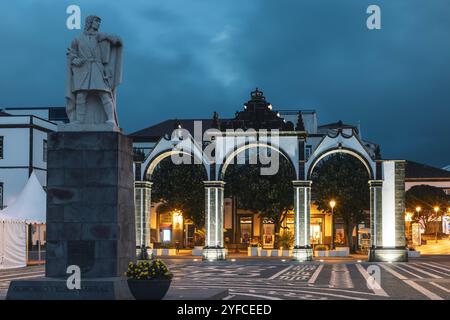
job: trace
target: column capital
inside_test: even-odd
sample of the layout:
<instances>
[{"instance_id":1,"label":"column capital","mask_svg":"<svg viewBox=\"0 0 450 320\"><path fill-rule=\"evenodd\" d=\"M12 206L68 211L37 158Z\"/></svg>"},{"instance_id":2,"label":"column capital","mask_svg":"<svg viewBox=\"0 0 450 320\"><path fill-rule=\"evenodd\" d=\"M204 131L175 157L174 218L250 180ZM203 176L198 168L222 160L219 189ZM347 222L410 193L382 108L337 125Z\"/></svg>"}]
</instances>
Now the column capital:
<instances>
[{"instance_id":1,"label":"column capital","mask_svg":"<svg viewBox=\"0 0 450 320\"><path fill-rule=\"evenodd\" d=\"M225 182L223 181L203 181L205 187L212 187L223 188L225 186Z\"/></svg>"},{"instance_id":2,"label":"column capital","mask_svg":"<svg viewBox=\"0 0 450 320\"><path fill-rule=\"evenodd\" d=\"M292 182L294 187L311 187L312 183L312 181L310 180L293 180Z\"/></svg>"},{"instance_id":3,"label":"column capital","mask_svg":"<svg viewBox=\"0 0 450 320\"><path fill-rule=\"evenodd\" d=\"M369 180L368 183L370 187L382 187L383 183L383 180Z\"/></svg>"},{"instance_id":4,"label":"column capital","mask_svg":"<svg viewBox=\"0 0 450 320\"><path fill-rule=\"evenodd\" d=\"M149 188L151 189L153 182L149 181L135 181L134 183L134 187L137 188Z\"/></svg>"}]
</instances>

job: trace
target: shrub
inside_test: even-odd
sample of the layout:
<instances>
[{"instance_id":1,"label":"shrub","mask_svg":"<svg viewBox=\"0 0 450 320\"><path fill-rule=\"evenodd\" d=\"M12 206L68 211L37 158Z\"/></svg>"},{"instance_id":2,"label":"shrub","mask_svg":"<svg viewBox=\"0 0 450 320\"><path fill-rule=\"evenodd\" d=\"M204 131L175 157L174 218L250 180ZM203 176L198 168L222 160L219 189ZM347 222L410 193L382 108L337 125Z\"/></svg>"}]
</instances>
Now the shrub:
<instances>
[{"instance_id":1,"label":"shrub","mask_svg":"<svg viewBox=\"0 0 450 320\"><path fill-rule=\"evenodd\" d=\"M162 260L157 259L155 260L144 261L140 261L137 263L129 262L128 269L125 275L130 278L138 280L166 279L172 279L173 275L169 271L168 267Z\"/></svg>"},{"instance_id":2,"label":"shrub","mask_svg":"<svg viewBox=\"0 0 450 320\"><path fill-rule=\"evenodd\" d=\"M292 233L287 231L283 232L278 238L278 246L283 248L284 249L289 249L293 246L294 242L294 237Z\"/></svg>"},{"instance_id":3,"label":"shrub","mask_svg":"<svg viewBox=\"0 0 450 320\"><path fill-rule=\"evenodd\" d=\"M329 245L320 244L318 246L317 244L314 248L315 251L325 251L329 249L328 246Z\"/></svg>"}]
</instances>

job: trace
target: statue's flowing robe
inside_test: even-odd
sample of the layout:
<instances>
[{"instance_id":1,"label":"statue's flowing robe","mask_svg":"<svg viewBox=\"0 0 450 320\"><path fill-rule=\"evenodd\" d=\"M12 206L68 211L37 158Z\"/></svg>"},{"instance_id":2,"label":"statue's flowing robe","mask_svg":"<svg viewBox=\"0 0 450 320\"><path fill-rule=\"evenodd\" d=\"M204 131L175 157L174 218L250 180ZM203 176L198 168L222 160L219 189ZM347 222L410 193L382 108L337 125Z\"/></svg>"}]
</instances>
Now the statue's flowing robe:
<instances>
[{"instance_id":1,"label":"statue's flowing robe","mask_svg":"<svg viewBox=\"0 0 450 320\"><path fill-rule=\"evenodd\" d=\"M98 33L90 34L85 32L73 40L71 46L68 50L67 59L67 75L66 98L66 112L71 122L75 120L76 109L75 96L77 91L105 91L110 92L113 100L115 120L118 126L118 121L115 102L116 88L121 82L122 78L122 45L114 45L107 39L105 34ZM77 66L73 63L74 59L80 59L84 61L82 65Z\"/></svg>"}]
</instances>

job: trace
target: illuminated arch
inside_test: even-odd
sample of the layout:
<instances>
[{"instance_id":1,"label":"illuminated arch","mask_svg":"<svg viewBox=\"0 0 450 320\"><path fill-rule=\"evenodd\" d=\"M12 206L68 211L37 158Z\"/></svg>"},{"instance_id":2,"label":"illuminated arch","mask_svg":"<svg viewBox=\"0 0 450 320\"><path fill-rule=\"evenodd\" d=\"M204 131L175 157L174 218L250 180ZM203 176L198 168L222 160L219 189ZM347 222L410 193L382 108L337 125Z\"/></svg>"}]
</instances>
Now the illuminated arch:
<instances>
[{"instance_id":1,"label":"illuminated arch","mask_svg":"<svg viewBox=\"0 0 450 320\"><path fill-rule=\"evenodd\" d=\"M293 180L295 180L296 170L295 166L292 162L291 158L284 153L281 149L272 145L268 143L258 142L251 142L253 143L246 144L239 147L235 150L231 152L226 156L223 164L219 167L218 174L218 180L223 180L227 169L229 165L238 154L246 150L253 148L259 148L257 147L267 148L275 151L284 157L288 161L291 166L293 170Z\"/></svg>"}]
</instances>

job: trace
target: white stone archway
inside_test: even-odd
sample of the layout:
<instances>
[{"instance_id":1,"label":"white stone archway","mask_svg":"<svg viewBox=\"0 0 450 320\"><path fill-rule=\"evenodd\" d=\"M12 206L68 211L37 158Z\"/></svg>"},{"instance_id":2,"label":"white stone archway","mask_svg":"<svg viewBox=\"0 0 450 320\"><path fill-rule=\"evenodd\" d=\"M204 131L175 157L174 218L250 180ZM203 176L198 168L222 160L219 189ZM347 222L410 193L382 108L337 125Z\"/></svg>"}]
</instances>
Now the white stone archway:
<instances>
[{"instance_id":1,"label":"white stone archway","mask_svg":"<svg viewBox=\"0 0 450 320\"><path fill-rule=\"evenodd\" d=\"M299 260L312 260L312 249L309 241L310 237L309 232L311 189L311 175L316 165L324 158L335 153L344 153L352 155L361 161L367 170L370 178L369 182L370 194L370 213L371 247L369 254L369 261L407 261L407 252L405 248L404 231L404 218L405 198L404 180L405 160L373 160L357 136L344 134L340 129L336 134L325 136L317 146L305 164L305 180L294 181L295 195L295 215L296 227L294 256Z\"/></svg>"},{"instance_id":2,"label":"white stone archway","mask_svg":"<svg viewBox=\"0 0 450 320\"><path fill-rule=\"evenodd\" d=\"M407 259L407 253L405 249L403 216L404 212L404 160L374 160L356 135L346 135L339 129L335 135L328 135L323 138L313 151L309 159L305 160L305 145L306 133L302 131L274 132L268 134L267 130L254 131L226 132L216 131L214 140L215 150L214 157L204 155L208 145L199 145L188 132L172 135L172 139L162 138L143 162L136 175L142 180L135 182L137 234L141 236L139 243L146 246L149 238L141 235L146 234L150 226L145 216L150 209L151 175L159 162L170 156L178 155L192 158L205 167L208 180L204 181L205 193L205 219L206 241L203 253L204 259L213 260L225 259L226 255L223 238L224 200L224 175L229 164L241 153L250 149L256 149L258 154L260 149L270 149L284 157L292 164L295 174L293 179L295 246L293 252L294 260L312 260L312 249L310 241L311 174L318 162L329 155L339 152L353 155L363 163L369 173L370 201L370 214L372 245L369 256L370 261L403 261Z\"/></svg>"}]
</instances>

